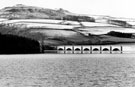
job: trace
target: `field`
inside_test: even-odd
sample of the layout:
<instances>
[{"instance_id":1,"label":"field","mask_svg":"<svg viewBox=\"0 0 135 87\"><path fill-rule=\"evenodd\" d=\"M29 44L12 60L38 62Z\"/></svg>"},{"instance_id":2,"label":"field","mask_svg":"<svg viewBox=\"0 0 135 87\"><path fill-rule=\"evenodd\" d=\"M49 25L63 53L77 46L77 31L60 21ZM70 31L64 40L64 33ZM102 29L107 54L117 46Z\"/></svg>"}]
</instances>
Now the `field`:
<instances>
[{"instance_id":1,"label":"field","mask_svg":"<svg viewBox=\"0 0 135 87\"><path fill-rule=\"evenodd\" d=\"M75 21L69 21L59 20L43 19L19 19L17 20L10 20L0 21L0 23L10 24L14 24L16 25L20 24L20 25L22 24L26 26L28 27L26 28L46 28L59 30L63 29L61 30L68 30L66 29L72 30L77 29L75 30L80 30L81 33L86 33L97 34L95 35L100 34L105 34L111 31L114 31L128 33L135 33L135 29L133 28L125 28L115 25L104 23L88 22L81 22L82 25L86 27L85 28L81 26L79 22Z\"/></svg>"},{"instance_id":2,"label":"field","mask_svg":"<svg viewBox=\"0 0 135 87\"><path fill-rule=\"evenodd\" d=\"M0 23L17 23L15 24L19 23L23 23L21 24L26 23L31 23L44 24L65 24L66 25L67 24L72 25L76 26L74 25L78 25L81 24L76 21L69 21L59 20L45 19L19 19L17 20L8 20L0 21ZM89 22L82 22L83 25L88 26L115 26L117 25L106 24L108 23L103 23Z\"/></svg>"},{"instance_id":3,"label":"field","mask_svg":"<svg viewBox=\"0 0 135 87\"><path fill-rule=\"evenodd\" d=\"M29 35L35 35L32 38L40 40L38 37L39 33L42 38L46 44L47 45L63 45L67 44L69 45L73 44L77 45L98 44L108 44L113 43L111 44L118 43L123 43L127 42L134 43L135 41L135 39L133 38L118 37L116 36L106 35L107 33L112 31L126 33L132 33L134 36L135 32L135 29L133 28L125 28L115 25L106 23L90 22L80 22L74 21L56 20L50 19L17 19L13 20L5 20L0 22L0 23L4 24L3 23L7 24L7 29L8 30L4 29L0 31L2 34L3 32L10 33L11 31L11 29L18 35L24 36L30 38L32 37ZM16 25L17 29L13 29ZM13 26L13 28L9 27L12 26ZM38 35L36 35L37 33ZM27 33L29 34L26 34Z\"/></svg>"},{"instance_id":4,"label":"field","mask_svg":"<svg viewBox=\"0 0 135 87\"><path fill-rule=\"evenodd\" d=\"M115 55L109 54L103 54L101 55L97 54L85 55L74 55L70 54L66 55L52 54L53 55L47 54L38 54L40 55L34 54L36 55L0 55L0 87L135 87L135 63L134 54L113 54Z\"/></svg>"},{"instance_id":5,"label":"field","mask_svg":"<svg viewBox=\"0 0 135 87\"><path fill-rule=\"evenodd\" d=\"M111 31L114 31L126 33L135 33L135 29L133 28L126 28L118 27L104 26L100 27L102 26L98 27L100 26L95 27L97 26L93 27L85 28L79 28L79 30L85 31L85 32L97 35L104 34L105 34Z\"/></svg>"}]
</instances>

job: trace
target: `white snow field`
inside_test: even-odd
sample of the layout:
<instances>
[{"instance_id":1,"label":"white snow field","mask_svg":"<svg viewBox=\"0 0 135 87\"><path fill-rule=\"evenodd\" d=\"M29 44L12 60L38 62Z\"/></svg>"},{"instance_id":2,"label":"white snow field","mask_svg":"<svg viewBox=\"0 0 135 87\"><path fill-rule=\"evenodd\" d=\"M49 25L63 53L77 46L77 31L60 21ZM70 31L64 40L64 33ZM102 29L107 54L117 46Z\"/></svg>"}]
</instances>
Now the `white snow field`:
<instances>
[{"instance_id":1,"label":"white snow field","mask_svg":"<svg viewBox=\"0 0 135 87\"><path fill-rule=\"evenodd\" d=\"M0 87L135 87L135 57L134 59L135 54L104 54L93 54L81 55L70 54L64 55L66 54L61 55L57 54L35 54L33 55L0 55Z\"/></svg>"}]
</instances>

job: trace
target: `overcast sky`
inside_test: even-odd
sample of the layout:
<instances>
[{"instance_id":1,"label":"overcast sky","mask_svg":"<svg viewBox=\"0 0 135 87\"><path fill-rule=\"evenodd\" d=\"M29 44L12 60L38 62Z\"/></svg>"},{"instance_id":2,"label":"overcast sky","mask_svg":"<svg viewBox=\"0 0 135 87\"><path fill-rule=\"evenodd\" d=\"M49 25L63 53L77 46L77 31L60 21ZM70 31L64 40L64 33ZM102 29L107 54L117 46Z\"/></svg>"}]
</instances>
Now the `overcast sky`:
<instances>
[{"instance_id":1,"label":"overcast sky","mask_svg":"<svg viewBox=\"0 0 135 87\"><path fill-rule=\"evenodd\" d=\"M118 17L135 18L135 0L1 0L0 3L0 8L3 8L8 6L12 6L18 4L22 4L26 5L35 6L46 8L54 8L52 9L58 8L62 8L70 11L74 13L86 14L99 15L107 15L117 17Z\"/></svg>"}]
</instances>

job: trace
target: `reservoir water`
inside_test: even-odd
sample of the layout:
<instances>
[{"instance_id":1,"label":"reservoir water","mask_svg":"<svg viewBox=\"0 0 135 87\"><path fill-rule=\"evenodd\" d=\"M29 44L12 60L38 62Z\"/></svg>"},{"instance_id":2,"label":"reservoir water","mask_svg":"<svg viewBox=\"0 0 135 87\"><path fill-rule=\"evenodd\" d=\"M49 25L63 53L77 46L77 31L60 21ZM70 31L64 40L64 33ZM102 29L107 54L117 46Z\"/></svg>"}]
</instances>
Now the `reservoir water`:
<instances>
[{"instance_id":1,"label":"reservoir water","mask_svg":"<svg viewBox=\"0 0 135 87\"><path fill-rule=\"evenodd\" d=\"M0 87L135 87L135 54L36 54L34 55L0 55Z\"/></svg>"}]
</instances>

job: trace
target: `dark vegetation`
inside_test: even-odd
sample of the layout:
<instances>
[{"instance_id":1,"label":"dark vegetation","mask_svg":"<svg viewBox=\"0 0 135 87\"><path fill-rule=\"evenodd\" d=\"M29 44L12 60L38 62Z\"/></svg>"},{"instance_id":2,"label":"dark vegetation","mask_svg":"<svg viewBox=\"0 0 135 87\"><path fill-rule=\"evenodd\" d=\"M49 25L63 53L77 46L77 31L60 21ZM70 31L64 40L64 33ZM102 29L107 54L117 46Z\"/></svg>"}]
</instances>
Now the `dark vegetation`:
<instances>
[{"instance_id":1,"label":"dark vegetation","mask_svg":"<svg viewBox=\"0 0 135 87\"><path fill-rule=\"evenodd\" d=\"M45 45L44 44L43 49L48 50L57 50L56 46L53 46Z\"/></svg>"},{"instance_id":2,"label":"dark vegetation","mask_svg":"<svg viewBox=\"0 0 135 87\"><path fill-rule=\"evenodd\" d=\"M18 36L14 35L4 34L5 35L1 34L0 35L0 42L1 40L0 45L0 54L27 54L36 53L40 53L40 45L37 41L23 37Z\"/></svg>"},{"instance_id":3,"label":"dark vegetation","mask_svg":"<svg viewBox=\"0 0 135 87\"><path fill-rule=\"evenodd\" d=\"M63 19L64 20L74 21L85 22L95 22L95 19L91 17L85 16L80 16L70 15L66 15L68 16L64 16Z\"/></svg>"},{"instance_id":4,"label":"dark vegetation","mask_svg":"<svg viewBox=\"0 0 135 87\"><path fill-rule=\"evenodd\" d=\"M111 24L121 26L127 28L132 28L132 25L131 25L125 21L119 20L108 20L108 23Z\"/></svg>"},{"instance_id":5,"label":"dark vegetation","mask_svg":"<svg viewBox=\"0 0 135 87\"><path fill-rule=\"evenodd\" d=\"M8 24L0 24L0 42L1 40L0 46L0 50L1 48L0 54L26 54L35 53L39 53L43 51L41 51L42 47L42 44L41 44L43 36L41 35L43 34L38 33L34 34L30 33L26 30L24 29L23 31L22 28L18 25L19 26L12 25L12 26Z\"/></svg>"},{"instance_id":6,"label":"dark vegetation","mask_svg":"<svg viewBox=\"0 0 135 87\"><path fill-rule=\"evenodd\" d=\"M115 37L128 38L133 38L134 37L132 33L125 33L113 31L110 32L105 35L115 36Z\"/></svg>"},{"instance_id":7,"label":"dark vegetation","mask_svg":"<svg viewBox=\"0 0 135 87\"><path fill-rule=\"evenodd\" d=\"M41 33L30 33L30 30L32 29L22 28L22 30L20 26L22 25L18 26L13 25L11 26L7 24L0 24L0 33L1 37L0 35L1 38L0 39L3 43L0 44L1 45L0 48L0 50L2 46L5 47L1 50L0 54L23 54L38 53L43 53L45 49L46 50L56 50L56 47L48 45L45 45L44 40L48 38L43 34ZM2 44L6 43L5 44L5 45ZM7 41L10 40L9 42ZM7 49L9 50L6 50Z\"/></svg>"}]
</instances>

